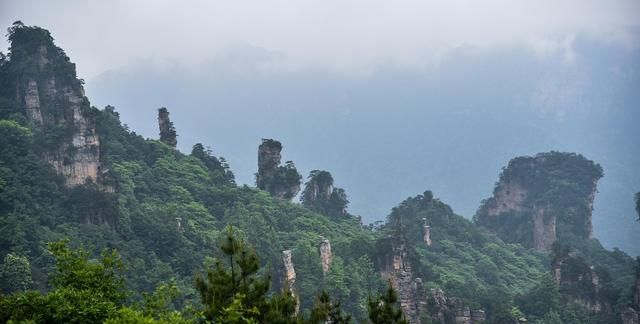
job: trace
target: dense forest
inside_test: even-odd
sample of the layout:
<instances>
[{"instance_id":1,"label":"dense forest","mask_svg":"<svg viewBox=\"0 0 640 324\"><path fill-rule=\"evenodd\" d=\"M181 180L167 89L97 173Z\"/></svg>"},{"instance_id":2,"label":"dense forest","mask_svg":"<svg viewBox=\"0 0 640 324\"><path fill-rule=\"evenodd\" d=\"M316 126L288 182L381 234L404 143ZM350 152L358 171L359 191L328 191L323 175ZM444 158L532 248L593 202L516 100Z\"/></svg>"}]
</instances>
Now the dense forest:
<instances>
[{"instance_id":1,"label":"dense forest","mask_svg":"<svg viewBox=\"0 0 640 324\"><path fill-rule=\"evenodd\" d=\"M395 206L384 222L366 225L348 211L348 195L327 170L314 170L304 179L292 161L280 162L285 146L275 139L257 139L256 187L236 185L231 167L204 143L195 143L188 154L175 149L179 136L165 107L158 109L159 139L143 138L123 124L115 107L93 108L68 56L55 44L49 31L17 22L8 31L10 52L0 56L0 284L0 321L42 323L207 323L396 323L623 323L637 323L640 306L640 264L620 250L607 251L591 235L590 219L595 185L604 172L598 165L577 154L553 152L513 159L502 173L493 196L483 203L473 222L457 214L428 190Z\"/></svg>"}]
</instances>

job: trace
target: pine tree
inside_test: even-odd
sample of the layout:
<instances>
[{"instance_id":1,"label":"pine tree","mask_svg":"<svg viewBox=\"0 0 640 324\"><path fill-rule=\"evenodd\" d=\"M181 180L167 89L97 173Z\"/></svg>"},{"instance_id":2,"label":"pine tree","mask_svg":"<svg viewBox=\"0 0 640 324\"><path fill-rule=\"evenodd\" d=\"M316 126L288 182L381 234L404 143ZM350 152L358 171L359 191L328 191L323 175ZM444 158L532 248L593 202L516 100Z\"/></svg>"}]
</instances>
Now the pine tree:
<instances>
[{"instance_id":1,"label":"pine tree","mask_svg":"<svg viewBox=\"0 0 640 324\"><path fill-rule=\"evenodd\" d=\"M352 319L350 315L344 314L341 309L340 302L332 303L329 296L326 291L323 290L318 297L311 312L309 322L311 324L317 324L321 323L342 324L352 323Z\"/></svg>"},{"instance_id":2,"label":"pine tree","mask_svg":"<svg viewBox=\"0 0 640 324\"><path fill-rule=\"evenodd\" d=\"M257 275L260 266L258 257L254 249L247 245L243 241L236 238L233 227L229 226L225 237L220 244L220 248L226 259L224 263L221 259L216 259L214 268L208 270L206 276L196 277L196 288L200 293L205 315L208 320L217 321L243 323L262 323L267 321L274 323L295 323L295 300L287 290L279 294L275 294L267 299L271 279L269 275Z\"/></svg>"},{"instance_id":3,"label":"pine tree","mask_svg":"<svg viewBox=\"0 0 640 324\"><path fill-rule=\"evenodd\" d=\"M384 294L380 294L375 298L369 297L368 306L369 318L372 324L408 324L408 323L398 303L398 297L390 282L389 281L387 290Z\"/></svg>"}]
</instances>

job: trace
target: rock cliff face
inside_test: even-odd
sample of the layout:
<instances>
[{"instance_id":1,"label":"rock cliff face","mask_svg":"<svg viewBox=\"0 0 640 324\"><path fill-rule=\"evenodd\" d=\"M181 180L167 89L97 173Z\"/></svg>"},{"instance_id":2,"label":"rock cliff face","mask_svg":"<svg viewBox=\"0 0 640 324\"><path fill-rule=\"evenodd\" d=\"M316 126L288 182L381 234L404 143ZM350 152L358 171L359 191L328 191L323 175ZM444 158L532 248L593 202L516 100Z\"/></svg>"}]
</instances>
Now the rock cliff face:
<instances>
[{"instance_id":1,"label":"rock cliff face","mask_svg":"<svg viewBox=\"0 0 640 324\"><path fill-rule=\"evenodd\" d=\"M431 227L427 224L426 219L424 219L423 232L423 239L424 243L428 246L430 246L432 245L431 234Z\"/></svg>"},{"instance_id":2,"label":"rock cliff face","mask_svg":"<svg viewBox=\"0 0 640 324\"><path fill-rule=\"evenodd\" d=\"M621 313L622 320L623 324L640 324L640 259L637 259L636 272L636 279L634 283L633 290L633 303L632 307L628 307L624 310Z\"/></svg>"},{"instance_id":3,"label":"rock cliff face","mask_svg":"<svg viewBox=\"0 0 640 324\"><path fill-rule=\"evenodd\" d=\"M286 284L289 288L291 293L297 301L296 306L296 314L299 310L299 297L297 293L295 288L296 274L293 263L292 258L292 250L286 250L282 251L283 269L283 284Z\"/></svg>"},{"instance_id":4,"label":"rock cliff face","mask_svg":"<svg viewBox=\"0 0 640 324\"><path fill-rule=\"evenodd\" d=\"M472 324L477 323L484 323L486 319L486 315L484 310L472 310L467 306L464 305L460 299L452 297L447 297L441 289L431 289L426 293L427 299L422 312L432 312L432 319L440 323ZM418 290L424 290L419 280L418 282Z\"/></svg>"},{"instance_id":5,"label":"rock cliff face","mask_svg":"<svg viewBox=\"0 0 640 324\"><path fill-rule=\"evenodd\" d=\"M170 120L169 115L167 108L163 107L158 110L158 121L160 136L160 141L170 146L175 149L177 145L177 135L173 124Z\"/></svg>"},{"instance_id":6,"label":"rock cliff face","mask_svg":"<svg viewBox=\"0 0 640 324\"><path fill-rule=\"evenodd\" d=\"M292 161L287 161L283 167L281 164L281 158L282 144L278 141L271 139L264 139L258 149L258 172L256 175L256 183L259 189L268 191L273 196L280 199L289 200L296 196L300 189L301 181L301 177Z\"/></svg>"},{"instance_id":7,"label":"rock cliff face","mask_svg":"<svg viewBox=\"0 0 640 324\"><path fill-rule=\"evenodd\" d=\"M560 229L584 238L591 238L592 232L591 213L597 182L603 175L601 167L578 154L552 152L539 154L533 157L521 157L513 159L503 171L491 197L484 202L475 217L476 223L495 232L505 241L522 243L537 250L548 250L558 237Z\"/></svg>"},{"instance_id":8,"label":"rock cliff face","mask_svg":"<svg viewBox=\"0 0 640 324\"><path fill-rule=\"evenodd\" d=\"M472 310L459 299L452 297L447 297L441 289L431 289L427 291L422 283L422 279L414 276L410 263L407 258L405 246L402 242L399 242L393 245L393 252L390 259L386 263L382 270L382 277L390 281L397 293L400 305L409 323L431 323L435 322L447 324L470 324L483 323L486 318L484 310Z\"/></svg>"},{"instance_id":9,"label":"rock cliff face","mask_svg":"<svg viewBox=\"0 0 640 324\"><path fill-rule=\"evenodd\" d=\"M322 238L320 244L319 248L323 273L325 276L328 271L329 271L332 259L332 254L331 247L330 243L328 239Z\"/></svg>"},{"instance_id":10,"label":"rock cliff face","mask_svg":"<svg viewBox=\"0 0 640 324\"><path fill-rule=\"evenodd\" d=\"M48 136L42 140L43 156L58 172L66 177L66 184L71 186L84 183L86 180L97 181L100 175L100 141L95 129L95 123L89 101L85 96L81 80L77 79L75 65L71 63L63 50L55 46L49 32L41 28L24 26L19 22L10 27L11 53L11 65L9 78L15 86L16 101L26 116L38 130L47 130Z\"/></svg>"}]
</instances>

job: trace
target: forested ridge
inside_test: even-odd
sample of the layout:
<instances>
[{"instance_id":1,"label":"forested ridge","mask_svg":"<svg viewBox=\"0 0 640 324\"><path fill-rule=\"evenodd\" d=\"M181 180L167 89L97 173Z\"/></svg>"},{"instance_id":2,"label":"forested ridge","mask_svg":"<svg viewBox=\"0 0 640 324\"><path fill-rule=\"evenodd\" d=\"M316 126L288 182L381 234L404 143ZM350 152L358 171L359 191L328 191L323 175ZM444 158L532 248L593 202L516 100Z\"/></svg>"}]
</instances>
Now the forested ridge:
<instances>
[{"instance_id":1,"label":"forested ridge","mask_svg":"<svg viewBox=\"0 0 640 324\"><path fill-rule=\"evenodd\" d=\"M159 108L159 139L144 138L123 124L115 107L91 107L72 63L47 30L17 22L7 31L11 46L9 54L0 56L0 281L3 294L0 298L0 321L106 323L200 322L233 323L365 322L382 323L396 322L455 323L463 320L493 323L617 323L627 313L640 307L632 289L639 289L640 265L620 250L609 251L580 231L568 229L576 212L590 213L584 179L558 173L552 168L535 186L536 194L559 206L562 230L551 250L539 251L529 248L527 240L520 239L528 223L518 223L514 240L489 227L457 215L430 191L408 198L392 209L386 221L366 226L348 211L348 194L326 170L315 170L303 178L291 160L281 164L281 150L286 155L286 145L271 139L255 139L258 148L257 187L236 185L232 169L222 157L214 155L216 143L195 143L188 154L175 149L180 133L169 120L169 108ZM581 167L571 154L555 153L562 170ZM528 170L506 170L502 177L527 177ZM293 274L283 259L284 251L289 251ZM170 107L173 114L180 114L179 107ZM558 278L554 269L559 269L564 275ZM294 201L300 191L301 203Z\"/></svg>"}]
</instances>

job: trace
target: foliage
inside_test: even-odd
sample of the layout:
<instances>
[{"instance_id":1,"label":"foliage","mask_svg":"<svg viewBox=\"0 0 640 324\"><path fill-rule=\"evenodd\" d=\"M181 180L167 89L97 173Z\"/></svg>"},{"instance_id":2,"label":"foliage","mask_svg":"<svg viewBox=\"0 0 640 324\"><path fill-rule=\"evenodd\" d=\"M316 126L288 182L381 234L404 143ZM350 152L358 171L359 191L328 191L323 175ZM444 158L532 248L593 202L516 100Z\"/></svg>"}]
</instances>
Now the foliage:
<instances>
[{"instance_id":1,"label":"foliage","mask_svg":"<svg viewBox=\"0 0 640 324\"><path fill-rule=\"evenodd\" d=\"M0 297L0 321L143 323L193 323L215 318L226 322L261 322L278 323L320 322L326 316L336 322L353 320L360 323L369 319L402 321L395 294L389 290L373 299L369 293L385 289L380 274L395 243L403 242L415 274L429 287L442 288L471 307L486 309L489 323L512 322L522 316L552 324L559 316L564 323L595 321L596 316L575 305L564 307L566 291L560 289L560 301L546 276L550 257L488 235L428 192L407 199L391 211L386 224L376 227L361 226L353 217L334 217L349 204L343 189L333 188L329 200L319 205L308 201L306 185L302 206L274 198L263 190L237 185L227 163L201 144L196 144L188 156L160 141L146 139L123 126L114 107L92 108L84 98L82 112L92 118L100 139L101 182L68 188L42 156L46 149L68 139L71 129L64 122L64 106L54 97L43 114L54 122L38 127L29 122L22 107L15 99L16 89L24 89L21 77L54 76L56 81L80 91L83 81L76 78L75 67L46 30L17 23L8 31L12 49L8 56L0 56L0 248L3 290L13 295ZM601 292L614 308L629 301L619 292L628 290L633 280L633 260L620 251L606 251L598 242L570 235L572 226L579 224L588 205L581 198L591 189L589 180L602 176L601 168L580 156L546 155L549 165L532 178L525 159L516 161L513 175L506 169L502 177L528 181L535 194L529 203L552 203L559 210L559 239L570 243L586 266L594 265L602 283ZM285 197L291 199L302 178L291 161L275 170L267 191L287 189ZM291 249L297 277L293 289L299 298L300 313L295 317L295 299L280 281L281 251ZM321 236L330 240L334 256L328 273L322 273L318 248ZM507 241L515 243L526 223L506 224L505 233L511 231L515 237L500 236ZM427 247L422 239L425 220L431 227L433 245ZM68 248L72 244L107 253L99 254ZM53 243L47 251L45 244L65 237L73 238L71 242ZM42 65L35 53L46 51L47 64ZM193 281L197 273L207 273L194 288ZM570 213L567 207L578 200L579 210ZM233 239L229 240L228 224L234 226ZM528 307L528 299L542 309ZM268 144L282 147L276 140Z\"/></svg>"},{"instance_id":2,"label":"foliage","mask_svg":"<svg viewBox=\"0 0 640 324\"><path fill-rule=\"evenodd\" d=\"M301 196L301 202L306 207L334 217L345 215L347 206L349 202L343 188L333 188L333 178L328 171L315 170L311 171Z\"/></svg>"},{"instance_id":3,"label":"foliage","mask_svg":"<svg viewBox=\"0 0 640 324\"><path fill-rule=\"evenodd\" d=\"M215 321L228 307L237 312L245 311L238 314L261 320L260 314L265 314L268 306L266 295L269 289L270 278L266 276L256 276L259 269L259 262L255 250L247 247L243 241L239 240L234 236L233 227L228 227L226 236L220 246L223 254L226 259L226 266L221 259L215 260L214 269L208 270L206 276L196 276L196 287L200 293L202 303L205 307L205 314L209 320Z\"/></svg>"},{"instance_id":4,"label":"foliage","mask_svg":"<svg viewBox=\"0 0 640 324\"><path fill-rule=\"evenodd\" d=\"M174 148L177 144L177 134L173 122L170 121L169 117L169 113L166 107L162 107L158 109L158 119L160 131L160 141Z\"/></svg>"},{"instance_id":5,"label":"foliage","mask_svg":"<svg viewBox=\"0 0 640 324\"><path fill-rule=\"evenodd\" d=\"M286 161L284 165L280 165L281 158L280 153L282 149L282 145L279 141L271 139L262 139L262 143L259 147L258 172L256 175L256 185L258 188L266 191L277 197L282 198L288 201L292 199L299 191L302 177L292 161Z\"/></svg>"},{"instance_id":6,"label":"foliage","mask_svg":"<svg viewBox=\"0 0 640 324\"><path fill-rule=\"evenodd\" d=\"M552 151L548 153L541 153L532 157L528 156L518 157L509 161L508 166L504 168L494 189L494 196L485 201L474 218L477 224L492 229L504 240L511 243L520 243L526 246L532 246L532 223L533 213L538 209L545 209L545 217L555 216L557 220L558 235L573 233L586 238L590 235L591 227L590 219L591 207L589 200L593 198L596 183L603 175L602 167L579 154L556 152ZM524 190L524 201L519 204L519 209L502 211L497 215L489 215L487 210L500 210L497 206L499 197L510 194L511 190Z\"/></svg>"},{"instance_id":7,"label":"foliage","mask_svg":"<svg viewBox=\"0 0 640 324\"><path fill-rule=\"evenodd\" d=\"M460 297L471 306L475 305L487 309L491 308L495 296L501 296L504 304L512 304L515 296L531 289L536 283L536 278L547 271L545 265L548 261L541 255L515 244L505 244L501 241L484 233L469 221L458 215L454 214L450 207L434 197L428 190L424 194L409 198L393 209L385 224L380 229L381 233L377 248L378 255L388 258L396 241L404 243L407 255L415 276L422 278L426 285L442 288L449 295ZM426 222L430 226L432 245L428 247L423 240L423 226Z\"/></svg>"},{"instance_id":8,"label":"foliage","mask_svg":"<svg viewBox=\"0 0 640 324\"><path fill-rule=\"evenodd\" d=\"M557 314L558 308L560 304L560 291L553 277L549 273L545 273L540 276L536 285L524 294L516 298L519 309L529 316L529 320L534 320L537 318L545 321L549 321L549 319L543 319L553 315L549 315L550 313Z\"/></svg>"},{"instance_id":9,"label":"foliage","mask_svg":"<svg viewBox=\"0 0 640 324\"><path fill-rule=\"evenodd\" d=\"M408 323L399 305L397 294L389 282L386 290L384 294L379 294L374 298L370 297L368 302L369 316L369 320L374 324L392 324L396 323L401 324L406 324Z\"/></svg>"},{"instance_id":10,"label":"foliage","mask_svg":"<svg viewBox=\"0 0 640 324\"><path fill-rule=\"evenodd\" d=\"M4 258L3 262L0 266L0 280L2 292L8 293L25 290L29 288L32 282L31 273L31 268L29 260L24 256L17 255L9 252Z\"/></svg>"},{"instance_id":11,"label":"foliage","mask_svg":"<svg viewBox=\"0 0 640 324\"><path fill-rule=\"evenodd\" d=\"M341 306L339 301L335 303L331 302L330 298L326 291L322 291L317 298L313 308L310 316L309 323L319 324L324 323L347 324L352 322L351 316L343 313L341 309Z\"/></svg>"},{"instance_id":12,"label":"foliage","mask_svg":"<svg viewBox=\"0 0 640 324\"><path fill-rule=\"evenodd\" d=\"M46 296L28 292L13 295L3 301L3 313L1 317L7 320L19 321L32 320L36 322L54 322L79 323L100 322L114 315L118 306L125 300L126 295L123 279L121 275L122 264L118 255L113 251L104 251L100 262L93 262L88 259L89 254L82 250L73 250L68 247L68 241L60 241L49 244L48 248L56 260L56 269L52 279L53 288Z\"/></svg>"},{"instance_id":13,"label":"foliage","mask_svg":"<svg viewBox=\"0 0 640 324\"><path fill-rule=\"evenodd\" d=\"M196 143L192 149L191 156L198 158L205 166L209 172L209 175L215 183L226 184L232 185L235 184L234 180L234 176L224 158L219 159L213 155L211 149L205 147L200 143Z\"/></svg>"}]
</instances>

